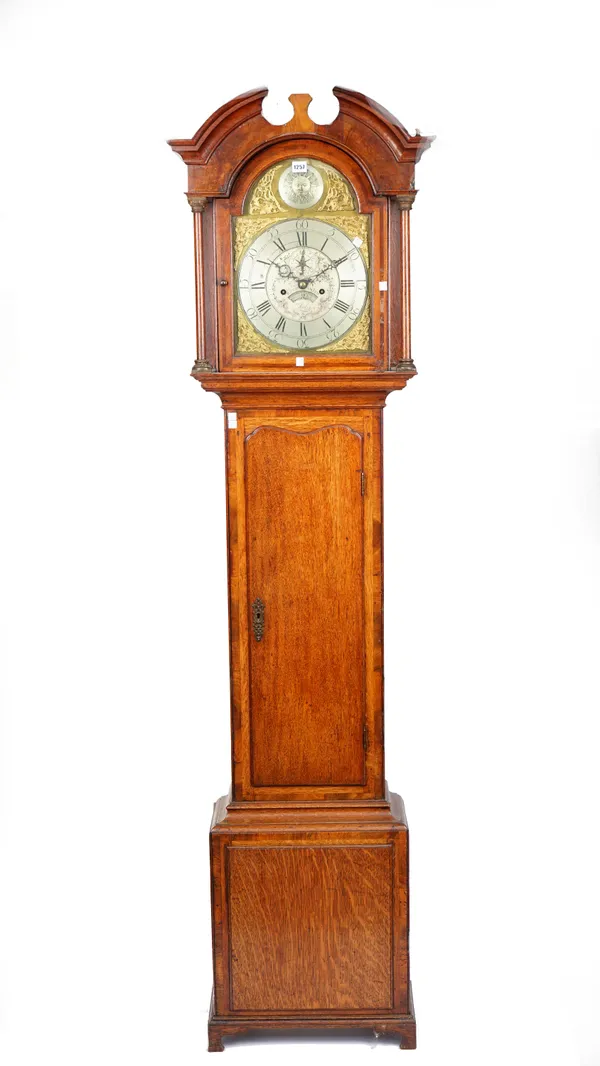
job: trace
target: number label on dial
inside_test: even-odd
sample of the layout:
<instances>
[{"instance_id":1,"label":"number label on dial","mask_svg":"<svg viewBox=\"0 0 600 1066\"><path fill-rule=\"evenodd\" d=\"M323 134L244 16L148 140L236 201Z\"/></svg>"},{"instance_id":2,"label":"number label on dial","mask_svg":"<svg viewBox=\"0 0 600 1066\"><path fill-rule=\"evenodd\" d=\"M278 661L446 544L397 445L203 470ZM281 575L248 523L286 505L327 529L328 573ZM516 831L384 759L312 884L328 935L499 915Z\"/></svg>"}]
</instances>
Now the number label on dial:
<instances>
[{"instance_id":1,"label":"number label on dial","mask_svg":"<svg viewBox=\"0 0 600 1066\"><path fill-rule=\"evenodd\" d=\"M267 229L255 239L242 258L238 274L238 294L243 311L256 330L284 349L318 349L341 337L353 326L365 307L368 289L368 273L362 256L351 239L341 229L319 219L304 218L279 221L276 229Z\"/></svg>"}]
</instances>

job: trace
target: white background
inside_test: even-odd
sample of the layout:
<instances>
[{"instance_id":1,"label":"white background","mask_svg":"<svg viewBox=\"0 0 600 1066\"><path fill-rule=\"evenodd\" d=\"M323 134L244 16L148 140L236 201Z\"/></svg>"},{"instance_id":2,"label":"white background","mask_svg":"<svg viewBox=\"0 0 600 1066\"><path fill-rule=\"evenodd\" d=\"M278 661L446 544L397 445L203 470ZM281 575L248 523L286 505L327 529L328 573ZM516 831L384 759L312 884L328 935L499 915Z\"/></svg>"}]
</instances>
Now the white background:
<instances>
[{"instance_id":1,"label":"white background","mask_svg":"<svg viewBox=\"0 0 600 1066\"><path fill-rule=\"evenodd\" d=\"M600 378L598 359L598 125L597 41L590 3L472 2L300 5L104 0L103 4L2 0L0 57L2 564L2 917L0 1049L4 1066L188 1066L206 1055L205 1023L211 984L207 834L212 803L230 784L222 412L188 375L194 355L192 218L184 196L187 173L165 139L190 136L221 103L258 84L271 86L266 115L281 122L290 91L312 91L317 121L333 118L332 84L360 89L437 140L419 164L413 224L413 345L420 376L390 401L386 415L386 596L387 770L391 785L405 796L412 833L412 959L421 1066L600 1064L599 690ZM248 1063L321 1055L346 1063L399 1055L396 1045L366 1038L308 1045L261 1037L233 1043L226 1053Z\"/></svg>"}]
</instances>

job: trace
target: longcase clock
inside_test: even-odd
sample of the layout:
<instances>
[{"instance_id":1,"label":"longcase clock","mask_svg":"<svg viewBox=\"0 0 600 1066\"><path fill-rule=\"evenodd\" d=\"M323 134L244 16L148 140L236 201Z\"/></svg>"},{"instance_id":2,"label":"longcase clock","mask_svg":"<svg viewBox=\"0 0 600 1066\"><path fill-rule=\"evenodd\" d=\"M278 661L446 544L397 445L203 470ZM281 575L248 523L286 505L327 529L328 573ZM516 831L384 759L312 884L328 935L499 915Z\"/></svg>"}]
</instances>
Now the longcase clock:
<instances>
[{"instance_id":1,"label":"longcase clock","mask_svg":"<svg viewBox=\"0 0 600 1066\"><path fill-rule=\"evenodd\" d=\"M292 95L293 119L274 127L261 115L265 88L238 97L215 112L191 139L169 142L187 165L195 238L197 354L192 373L206 391L219 394L225 414L232 753L232 790L216 803L210 833L214 986L209 1022L209 1051L223 1051L223 1038L252 1029L371 1027L378 1033L396 1033L402 1048L415 1047L416 1035L409 972L408 917L408 830L402 799L388 791L384 776L383 724L382 413L388 393L403 388L416 372L410 352L409 214L415 195L414 166L433 138L410 134L388 111L358 92L335 88L340 113L329 126L315 125L308 112L309 95Z\"/></svg>"}]
</instances>

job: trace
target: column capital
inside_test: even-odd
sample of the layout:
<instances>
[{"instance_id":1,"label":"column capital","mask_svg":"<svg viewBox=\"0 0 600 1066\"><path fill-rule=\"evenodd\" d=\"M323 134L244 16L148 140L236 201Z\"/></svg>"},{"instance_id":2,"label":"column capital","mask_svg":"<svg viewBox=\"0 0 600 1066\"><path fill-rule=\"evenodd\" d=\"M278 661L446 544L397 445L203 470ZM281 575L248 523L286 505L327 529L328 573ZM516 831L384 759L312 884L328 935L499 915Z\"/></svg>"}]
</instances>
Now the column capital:
<instances>
[{"instance_id":1,"label":"column capital","mask_svg":"<svg viewBox=\"0 0 600 1066\"><path fill-rule=\"evenodd\" d=\"M209 198L192 193L187 193L186 195L190 206L193 213L202 213L209 202Z\"/></svg>"},{"instance_id":2,"label":"column capital","mask_svg":"<svg viewBox=\"0 0 600 1066\"><path fill-rule=\"evenodd\" d=\"M418 190L412 188L411 190L395 195L394 199L395 199L401 211L408 211L411 209Z\"/></svg>"},{"instance_id":3,"label":"column capital","mask_svg":"<svg viewBox=\"0 0 600 1066\"><path fill-rule=\"evenodd\" d=\"M193 376L198 373L212 373L216 372L216 367L207 360L201 359L196 359L190 373Z\"/></svg>"}]
</instances>

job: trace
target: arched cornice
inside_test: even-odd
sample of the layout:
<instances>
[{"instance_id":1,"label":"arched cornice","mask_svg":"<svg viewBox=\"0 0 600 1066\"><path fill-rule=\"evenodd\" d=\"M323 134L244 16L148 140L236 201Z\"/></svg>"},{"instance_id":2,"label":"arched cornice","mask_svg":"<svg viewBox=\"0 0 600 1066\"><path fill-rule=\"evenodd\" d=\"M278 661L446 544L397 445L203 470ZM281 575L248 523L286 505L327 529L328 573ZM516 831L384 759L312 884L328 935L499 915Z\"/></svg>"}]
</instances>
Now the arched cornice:
<instances>
[{"instance_id":1,"label":"arched cornice","mask_svg":"<svg viewBox=\"0 0 600 1066\"><path fill-rule=\"evenodd\" d=\"M240 95L214 112L191 139L170 140L169 144L188 166L189 183L188 192L197 196L221 197L229 195L234 179L241 166L267 145L277 142L292 141L296 137L325 140L349 153L364 170L376 195L397 195L414 186L414 166L434 138L418 134L410 135L401 123L383 107L361 93L338 87L332 89L339 102L339 113L330 125L317 125L307 113L311 98L309 94L292 94L289 99L295 111L289 122L279 126L269 123L262 114L262 102L269 89L262 87Z\"/></svg>"}]
</instances>

